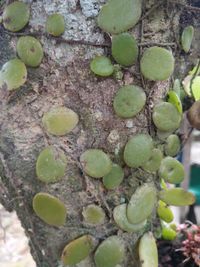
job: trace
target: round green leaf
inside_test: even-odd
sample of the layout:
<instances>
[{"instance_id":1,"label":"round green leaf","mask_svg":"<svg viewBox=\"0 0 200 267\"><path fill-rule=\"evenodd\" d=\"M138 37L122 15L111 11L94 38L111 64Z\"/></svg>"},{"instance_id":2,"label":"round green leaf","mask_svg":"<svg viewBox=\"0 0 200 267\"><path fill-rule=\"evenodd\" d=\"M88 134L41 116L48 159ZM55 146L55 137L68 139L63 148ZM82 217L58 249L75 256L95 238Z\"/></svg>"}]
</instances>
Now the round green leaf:
<instances>
[{"instance_id":1,"label":"round green leaf","mask_svg":"<svg viewBox=\"0 0 200 267\"><path fill-rule=\"evenodd\" d=\"M191 83L193 76L191 75L187 75L184 79L182 83L183 85L184 90L186 94L187 95L191 97L192 96L191 89Z\"/></svg>"},{"instance_id":2,"label":"round green leaf","mask_svg":"<svg viewBox=\"0 0 200 267\"><path fill-rule=\"evenodd\" d=\"M168 189L160 191L159 195L160 199L166 203L166 204L176 206L186 206L191 205L195 203L195 196L190 192L188 192L181 188L171 188L169 189Z\"/></svg>"},{"instance_id":3,"label":"round green leaf","mask_svg":"<svg viewBox=\"0 0 200 267\"><path fill-rule=\"evenodd\" d=\"M111 171L112 167L112 163L108 155L103 152L102 150L98 149L88 149L81 155L80 160L81 163L85 172L90 176L94 178L100 178L106 175Z\"/></svg>"},{"instance_id":4,"label":"round green leaf","mask_svg":"<svg viewBox=\"0 0 200 267\"><path fill-rule=\"evenodd\" d=\"M172 241L176 238L177 234L176 231L175 231L169 227L163 227L162 232L162 238L165 240Z\"/></svg>"},{"instance_id":5,"label":"round green leaf","mask_svg":"<svg viewBox=\"0 0 200 267\"><path fill-rule=\"evenodd\" d=\"M123 33L112 37L112 55L116 62L124 66L130 66L134 63L138 56L138 48L137 43L134 37L128 33Z\"/></svg>"},{"instance_id":6,"label":"round green leaf","mask_svg":"<svg viewBox=\"0 0 200 267\"><path fill-rule=\"evenodd\" d=\"M173 86L173 90L177 95L180 99L181 89L181 83L179 79L176 79L174 82Z\"/></svg>"},{"instance_id":7,"label":"round green leaf","mask_svg":"<svg viewBox=\"0 0 200 267\"><path fill-rule=\"evenodd\" d=\"M49 15L46 22L46 31L50 34L54 36L59 36L63 34L65 30L65 23L64 18L61 14L55 13L56 14Z\"/></svg>"},{"instance_id":8,"label":"round green leaf","mask_svg":"<svg viewBox=\"0 0 200 267\"><path fill-rule=\"evenodd\" d=\"M154 106L153 113L153 121L155 125L159 130L169 132L169 131L173 131L179 128L182 116L181 115L175 107L170 103L166 102L162 102Z\"/></svg>"},{"instance_id":9,"label":"round green leaf","mask_svg":"<svg viewBox=\"0 0 200 267\"><path fill-rule=\"evenodd\" d=\"M176 107L180 114L182 114L182 103L180 99L176 93L177 92L171 91L169 91L167 95L167 101L172 104Z\"/></svg>"},{"instance_id":10,"label":"round green leaf","mask_svg":"<svg viewBox=\"0 0 200 267\"><path fill-rule=\"evenodd\" d=\"M155 148L155 149L152 150L152 153L150 159L146 162L142 166L143 169L149 172L156 172L159 168L161 163L162 157L163 159L163 154L160 150Z\"/></svg>"},{"instance_id":11,"label":"round green leaf","mask_svg":"<svg viewBox=\"0 0 200 267\"><path fill-rule=\"evenodd\" d=\"M142 10L142 1L140 0L108 0L108 1L102 8L98 16L98 26L103 30L110 33L115 34L123 32L131 28L137 23L140 18Z\"/></svg>"},{"instance_id":12,"label":"round green leaf","mask_svg":"<svg viewBox=\"0 0 200 267\"><path fill-rule=\"evenodd\" d=\"M160 81L168 79L173 72L174 70L174 58L171 52L163 48L154 46L156 47L147 48L142 57L140 64L141 71L145 78L155 81Z\"/></svg>"},{"instance_id":13,"label":"round green leaf","mask_svg":"<svg viewBox=\"0 0 200 267\"><path fill-rule=\"evenodd\" d=\"M21 59L26 65L31 67L35 67L39 66L43 58L43 50L41 45L39 41L35 38L31 36L23 36L18 39L17 46L17 51L18 55Z\"/></svg>"},{"instance_id":14,"label":"round green leaf","mask_svg":"<svg viewBox=\"0 0 200 267\"><path fill-rule=\"evenodd\" d=\"M114 67L111 62L110 59L104 56L97 56L91 61L90 66L91 71L100 76L106 77L112 75L112 74L114 71Z\"/></svg>"},{"instance_id":15,"label":"round green leaf","mask_svg":"<svg viewBox=\"0 0 200 267\"><path fill-rule=\"evenodd\" d=\"M182 182L185 174L183 165L177 160L173 158L168 156L161 161L161 164L159 170L159 174L160 178L163 178L166 182L174 184L177 184Z\"/></svg>"},{"instance_id":16,"label":"round green leaf","mask_svg":"<svg viewBox=\"0 0 200 267\"><path fill-rule=\"evenodd\" d=\"M105 218L105 214L104 210L100 207L96 205L92 204L84 208L82 214L86 223L93 225L98 225L104 223Z\"/></svg>"},{"instance_id":17,"label":"round green leaf","mask_svg":"<svg viewBox=\"0 0 200 267\"><path fill-rule=\"evenodd\" d=\"M117 164L113 164L112 167L111 171L106 175L103 178L103 183L106 189L110 189L111 190L115 189L120 185L123 180L124 176L124 172L122 168Z\"/></svg>"},{"instance_id":18,"label":"round green leaf","mask_svg":"<svg viewBox=\"0 0 200 267\"><path fill-rule=\"evenodd\" d=\"M173 212L172 211L168 205L162 201L160 200L158 204L157 211L157 215L158 213L159 218L168 223L172 222L174 218Z\"/></svg>"},{"instance_id":19,"label":"round green leaf","mask_svg":"<svg viewBox=\"0 0 200 267\"><path fill-rule=\"evenodd\" d=\"M177 155L180 149L181 145L180 140L178 136L174 134L173 134L169 136L166 141L165 148L165 153L168 157L169 156L173 157Z\"/></svg>"},{"instance_id":20,"label":"round green leaf","mask_svg":"<svg viewBox=\"0 0 200 267\"><path fill-rule=\"evenodd\" d=\"M187 53L188 53L191 47L192 42L194 34L194 30L193 26L188 26L185 28L184 29L181 36L181 42L183 50Z\"/></svg>"},{"instance_id":21,"label":"round green leaf","mask_svg":"<svg viewBox=\"0 0 200 267\"><path fill-rule=\"evenodd\" d=\"M134 167L136 168L141 166L149 160L152 154L153 144L152 139L149 135L143 134L136 134L138 135L132 137L128 142L125 147L124 154L124 160L126 164L130 167Z\"/></svg>"},{"instance_id":22,"label":"round green leaf","mask_svg":"<svg viewBox=\"0 0 200 267\"><path fill-rule=\"evenodd\" d=\"M65 247L62 253L61 260L64 265L74 266L75 265L87 258L92 251L94 247L94 241L91 235L85 235L83 236L78 238L72 241L68 244Z\"/></svg>"},{"instance_id":23,"label":"round green leaf","mask_svg":"<svg viewBox=\"0 0 200 267\"><path fill-rule=\"evenodd\" d=\"M200 76L196 76L191 82L191 86L192 94L195 100L196 101L200 100Z\"/></svg>"},{"instance_id":24,"label":"round green leaf","mask_svg":"<svg viewBox=\"0 0 200 267\"><path fill-rule=\"evenodd\" d=\"M127 215L128 221L132 224L138 224L144 221L152 212L155 206L157 200L156 191L155 187L149 184L143 184L143 185L137 188L134 194L133 194L127 207Z\"/></svg>"},{"instance_id":25,"label":"round green leaf","mask_svg":"<svg viewBox=\"0 0 200 267\"><path fill-rule=\"evenodd\" d=\"M1 70L0 73L0 88L4 88L8 90L13 90L18 88L23 85L26 81L27 77L27 70L25 64L20 60L16 58L9 61L3 65Z\"/></svg>"},{"instance_id":26,"label":"round green leaf","mask_svg":"<svg viewBox=\"0 0 200 267\"><path fill-rule=\"evenodd\" d=\"M38 179L42 181L42 182L49 183L56 182L64 176L66 168L67 162L66 158L62 150L57 149L53 147L47 147L40 153L36 163L36 172Z\"/></svg>"},{"instance_id":27,"label":"round green leaf","mask_svg":"<svg viewBox=\"0 0 200 267\"><path fill-rule=\"evenodd\" d=\"M142 88L132 85L128 85L120 88L118 92L116 93L113 104L114 109L116 113L119 117L126 118L130 118L136 116L143 108L145 104L146 100L146 96Z\"/></svg>"},{"instance_id":28,"label":"round green leaf","mask_svg":"<svg viewBox=\"0 0 200 267\"><path fill-rule=\"evenodd\" d=\"M127 232L136 232L142 230L145 226L147 221L145 220L142 222L138 224L132 224L128 221L126 213L127 209L127 204L122 204L114 208L113 212L113 216L116 224L123 230Z\"/></svg>"},{"instance_id":29,"label":"round green leaf","mask_svg":"<svg viewBox=\"0 0 200 267\"><path fill-rule=\"evenodd\" d=\"M167 132L165 131L160 131L158 128L157 130L157 136L160 140L164 141L174 132L172 131Z\"/></svg>"},{"instance_id":30,"label":"round green leaf","mask_svg":"<svg viewBox=\"0 0 200 267\"><path fill-rule=\"evenodd\" d=\"M78 121L79 119L77 114L72 110L68 108L64 107L56 107L52 109L43 115L42 122L44 127L49 133L54 135L61 136L66 134L70 132L75 128L78 123Z\"/></svg>"},{"instance_id":31,"label":"round green leaf","mask_svg":"<svg viewBox=\"0 0 200 267\"><path fill-rule=\"evenodd\" d=\"M10 31L15 32L19 31L25 27L29 20L30 14L30 12L28 4L26 4L20 1L14 1L14 2L10 4L4 9L3 16L3 24L6 29Z\"/></svg>"},{"instance_id":32,"label":"round green leaf","mask_svg":"<svg viewBox=\"0 0 200 267\"><path fill-rule=\"evenodd\" d=\"M45 222L50 225L57 226L61 226L65 224L66 217L67 213L66 209L63 203L57 198L47 193L41 193L43 192L36 194L33 199L33 209L39 218L43 220Z\"/></svg>"},{"instance_id":33,"label":"round green leaf","mask_svg":"<svg viewBox=\"0 0 200 267\"><path fill-rule=\"evenodd\" d=\"M146 232L141 238L139 242L139 257L141 263L142 261L142 267L158 267L158 252L156 242L151 232Z\"/></svg>"},{"instance_id":34,"label":"round green leaf","mask_svg":"<svg viewBox=\"0 0 200 267\"><path fill-rule=\"evenodd\" d=\"M123 261L125 254L125 250L123 242L119 237L115 236L110 236L100 244L95 253L94 257L95 263L97 267L116 267L116 265L121 263Z\"/></svg>"}]
</instances>

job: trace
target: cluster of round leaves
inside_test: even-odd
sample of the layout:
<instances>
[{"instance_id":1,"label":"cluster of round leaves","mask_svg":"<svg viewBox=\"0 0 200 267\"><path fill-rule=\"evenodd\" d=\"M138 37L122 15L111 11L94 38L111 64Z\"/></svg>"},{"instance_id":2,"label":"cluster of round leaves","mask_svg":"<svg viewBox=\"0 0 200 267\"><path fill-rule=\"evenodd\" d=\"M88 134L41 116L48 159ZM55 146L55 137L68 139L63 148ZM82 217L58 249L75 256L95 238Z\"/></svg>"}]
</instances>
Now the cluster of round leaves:
<instances>
[{"instance_id":1,"label":"cluster of round leaves","mask_svg":"<svg viewBox=\"0 0 200 267\"><path fill-rule=\"evenodd\" d=\"M153 113L153 121L161 136L165 138L164 153L167 156L163 158L163 151L155 147L152 138L146 134L138 134L129 139L125 147L123 158L127 166L131 168L143 168L146 172L158 173L160 179L173 184L180 183L184 177L183 167L177 160L171 157L176 156L180 148L180 141L177 135L171 134L180 126L182 111L182 107L177 94L173 91L168 93L167 102L162 102L154 106ZM137 188L129 201L114 208L113 217L117 226L124 231L129 232L144 231L147 221L156 207L159 218L169 224L173 219L173 214L168 205L175 205L179 206L193 204L195 200L193 195L180 188L167 189L163 188L158 194L154 183L145 183ZM138 47L137 42L131 34L125 32L136 24L140 18L142 5L140 0L109 0L100 11L98 18L98 24L100 28L109 33L113 34L111 51L113 59L119 64L126 67L132 66L138 57ZM4 86L9 90L16 89L25 83L27 75L26 65L32 67L39 66L43 58L43 50L39 41L31 36L20 37L17 43L17 53L19 58L11 60L4 65L0 73L0 87ZM88 149L80 156L80 161L85 173L94 178L102 178L104 187L109 190L115 190L124 180L124 171L120 165L113 163L108 155L100 149ZM174 59L172 53L164 48L156 47L146 49L140 61L140 68L144 78L155 81L160 81L168 79L174 70ZM42 183L55 183L64 177L67 165L67 159L63 151L55 147L50 146L43 149L39 155L36 164L36 176ZM122 86L116 94L113 102L113 106L116 114L123 119L135 117L144 107L146 102L146 95L143 89L135 85ZM56 197L44 192L40 192L33 197L33 208L38 217L48 224L57 227L65 224L67 213L64 203ZM72 131L78 123L78 115L72 110L65 107L55 107L43 115L42 122L44 129L50 134L57 136L62 136ZM125 249L123 241L117 236L110 236L101 243L96 250L94 256L96 267L114 267L122 262L125 257ZM91 235L84 235L72 241L66 245L62 253L62 262L66 265L74 265L85 259L94 249L96 243ZM7 30L15 32L24 28L29 21L30 11L28 5L20 1L16 1L6 7L3 14L3 25ZM156 243L151 232L144 234L140 239L138 251L143 267L158 266L158 259ZM92 71L99 76L111 76L116 69L110 59L104 56L98 56L92 60L90 66ZM85 223L94 226L104 223L105 213L101 207L91 204L84 208L82 213ZM46 31L53 36L59 36L64 33L65 25L63 17L59 14L52 14L47 18ZM183 49L188 52L191 44L188 39L194 32L189 28L183 32L182 39ZM162 237L171 240L175 237L175 231L167 226L162 228ZM192 108L188 114L189 119L194 112Z\"/></svg>"},{"instance_id":2,"label":"cluster of round leaves","mask_svg":"<svg viewBox=\"0 0 200 267\"><path fill-rule=\"evenodd\" d=\"M42 46L40 42L35 37L31 36L23 36L18 39L16 47L18 58L12 59L4 64L0 72L0 86L8 90L13 90L17 89L25 83L27 78L27 71L26 66L31 67L38 67L41 63L44 55ZM8 5L4 10L2 18L5 29L9 31L16 32L21 30L28 24L30 16L30 10L29 5L21 1L15 1ZM55 36L59 36L64 33L65 28L64 19L62 15L58 14L52 14L47 18L46 25L46 30L50 35Z\"/></svg>"}]
</instances>

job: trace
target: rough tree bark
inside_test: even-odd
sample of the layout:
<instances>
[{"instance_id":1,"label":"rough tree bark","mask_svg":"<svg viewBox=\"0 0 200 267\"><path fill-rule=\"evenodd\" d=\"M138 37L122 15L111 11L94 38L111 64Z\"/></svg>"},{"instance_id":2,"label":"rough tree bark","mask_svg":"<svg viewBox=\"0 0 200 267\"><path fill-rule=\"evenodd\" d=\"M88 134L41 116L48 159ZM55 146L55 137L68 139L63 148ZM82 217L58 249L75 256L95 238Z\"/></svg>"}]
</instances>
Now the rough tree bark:
<instances>
[{"instance_id":1,"label":"rough tree bark","mask_svg":"<svg viewBox=\"0 0 200 267\"><path fill-rule=\"evenodd\" d=\"M118 161L122 150L128 138L138 132L149 132L153 137L155 133L151 120L151 113L153 105L161 99L169 88L171 80L156 83L143 80L140 74L138 64L131 68L123 70L124 75L121 81L114 78L98 78L91 74L89 68L89 60L95 54L110 54L110 48L103 45L98 47L94 44L106 44L110 42L109 37L103 34L97 27L95 18L101 5L106 1L102 0L59 0L55 1L45 0L30 1L31 7L31 19L28 27L23 31L27 33L44 32L44 25L47 14L54 12L59 12L64 15L66 22L66 31L63 37L65 41L48 38L44 35L39 36L44 47L45 57L40 67L36 69L29 69L28 82L19 90L9 95L0 89L0 202L9 210L16 210L29 239L32 254L38 267L57 267L62 249L71 240L83 234L89 233L93 235L100 241L112 234L119 234L125 241L127 248L127 256L122 266L126 267L138 265L132 253L134 245L141 234L127 234L117 229L113 222L112 215L112 208L127 199L138 184L137 180L131 178L136 171L126 170L126 177L124 183L115 191L108 192L103 189L101 182L84 176L79 163L79 155L88 148L101 148L110 154L114 161ZM199 31L200 23L198 9L186 8L184 4L198 4L198 0L187 2L179 0L182 5L169 1L143 0L143 18L132 31L137 37L140 47L140 53L147 47L155 44L163 46L172 50L176 58L176 70L173 78L182 78L200 53L199 41L200 37ZM36 180L35 167L36 159L42 148L49 144L54 145L64 150L68 158L68 167L65 177L58 183L46 185ZM134 119L124 120L117 118L113 112L112 103L113 97L120 86L132 83L142 86L147 94L147 103L145 109ZM68 210L68 216L65 226L58 228L49 226L42 222L34 213L32 209L32 199L35 194L41 191L48 192L60 198L65 204ZM71 108L79 114L80 120L78 126L73 132L63 137L55 137L46 133L41 126L41 116L53 106L64 105ZM83 223L81 214L82 208L91 203L97 203L103 207L107 216L105 225L98 227L89 227ZM15 48L17 37L6 32L1 25L0 32L0 66L15 55ZM192 24L197 28L192 52L189 56L180 52L179 45L179 35L183 27ZM77 266L94 267L92 257ZM6 1L0 1L1 13ZM144 174L144 180L152 179ZM154 228L153 224L148 227Z\"/></svg>"}]
</instances>

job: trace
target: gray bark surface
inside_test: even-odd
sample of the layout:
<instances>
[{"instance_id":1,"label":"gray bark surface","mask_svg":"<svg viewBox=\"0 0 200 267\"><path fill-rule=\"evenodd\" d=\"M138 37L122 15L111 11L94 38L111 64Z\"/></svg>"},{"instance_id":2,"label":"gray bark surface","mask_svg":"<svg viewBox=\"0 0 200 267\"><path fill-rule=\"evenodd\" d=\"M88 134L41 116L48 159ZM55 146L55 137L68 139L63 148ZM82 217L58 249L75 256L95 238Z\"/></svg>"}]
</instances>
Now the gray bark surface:
<instances>
[{"instance_id":1,"label":"gray bark surface","mask_svg":"<svg viewBox=\"0 0 200 267\"><path fill-rule=\"evenodd\" d=\"M132 253L136 242L142 233L132 234L124 233L115 226L112 216L112 211L115 206L127 200L138 185L138 181L131 178L136 170L125 169L126 179L117 191L107 191L103 188L101 180L95 180L84 175L79 164L79 158L82 152L89 148L100 148L109 153L113 161L118 162L124 146L129 138L136 133L149 133L154 137L154 130L151 119L152 106L163 98L171 83L171 80L156 83L144 81L141 77L138 64L128 70L124 70L123 80L112 78L99 78L90 73L89 62L93 55L100 54L110 54L110 47L99 47L95 45L109 43L109 36L103 34L96 24L96 16L101 6L105 1L101 0L29 1L31 5L31 19L29 25L24 31L28 33L43 32L47 15L57 11L64 15L67 29L62 40L48 37L40 34L40 39L44 47L45 57L40 67L36 69L29 69L27 83L17 91L10 94L0 89L0 202L9 210L15 209L30 240L31 251L38 267L58 267L62 250L68 242L84 234L90 234L94 236L98 244L107 237L114 234L121 236L125 243L127 255L122 267L136 266L137 262ZM176 71L173 78L182 78L196 61L200 51L199 44L199 12L188 9L181 5L172 4L172 1L163 1L150 0L143 3L143 14L151 10L150 15L146 17L137 24L133 31L140 44L140 54L147 47L156 44L171 49L176 58ZM61 148L65 153L68 159L68 165L65 177L57 183L46 185L36 179L35 164L40 151L47 145L51 145ZM112 105L113 97L121 85L132 83L143 87L147 95L147 103L145 108L136 118L127 120L120 119L114 114ZM65 226L58 228L49 226L41 221L34 213L32 207L32 197L40 191L49 193L60 198L66 205L68 212L68 216ZM52 107L61 105L72 109L79 114L79 123L73 132L63 137L57 137L47 134L42 127L41 120L44 113ZM100 204L106 213L106 222L102 226L90 227L83 222L82 208L92 203ZM8 33L0 25L0 66L16 55L15 49L17 36ZM195 25L196 29L192 52L189 56L181 53L178 42L182 28L191 24ZM94 267L92 257L76 266L83 267ZM144 173L140 173L145 181L153 179ZM1 12L5 5L2 1ZM149 229L154 227L153 222Z\"/></svg>"}]
</instances>

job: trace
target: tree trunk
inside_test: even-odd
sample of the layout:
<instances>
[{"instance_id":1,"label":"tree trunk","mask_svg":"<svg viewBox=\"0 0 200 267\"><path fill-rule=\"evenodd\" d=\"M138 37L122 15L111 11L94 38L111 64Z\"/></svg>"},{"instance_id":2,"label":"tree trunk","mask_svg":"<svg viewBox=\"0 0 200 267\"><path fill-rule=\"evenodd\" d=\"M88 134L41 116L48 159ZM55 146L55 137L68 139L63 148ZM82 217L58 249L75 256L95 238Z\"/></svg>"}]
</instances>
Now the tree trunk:
<instances>
[{"instance_id":1,"label":"tree trunk","mask_svg":"<svg viewBox=\"0 0 200 267\"><path fill-rule=\"evenodd\" d=\"M119 161L121 152L128 139L136 133L149 133L154 137L155 133L151 118L152 106L165 96L166 91L170 88L171 80L160 82L149 82L142 79L139 70L139 64L123 71L123 77L120 81L113 77L104 79L95 76L90 72L89 63L93 55L100 54L110 55L109 36L103 34L97 26L96 21L96 16L104 0L59 0L55 1L45 0L31 1L31 17L29 26L24 29L23 34L38 33L44 48L45 56L43 62L39 68L28 70L28 79L25 86L8 95L4 90L0 90L0 202L9 210L16 210L28 237L30 241L31 252L38 267L58 267L63 247L70 241L83 234L92 234L99 242L113 234L119 234L125 242L127 250L127 255L122 267L134 266L138 264L132 253L136 242L142 233L128 234L119 230L113 222L112 211L115 206L129 198L131 194L138 185L137 181L130 179L135 172L125 168L126 178L117 191L106 191L103 187L101 181L90 178L84 175L80 167L79 158L82 152L89 148L100 148L111 155L112 161ZM192 24L199 26L199 11L185 8L185 2L180 0L183 5L173 4L173 1L143 0L143 15L150 13L136 25L132 31L135 35L140 45L140 55L147 46L158 45L172 49L177 61L174 78L183 78L196 59L200 51L199 44L199 28L196 33L191 56L180 53L179 38L182 27ZM65 177L57 183L45 185L36 178L35 168L36 160L41 150L49 144L62 149L68 157L68 165ZM114 114L112 104L113 98L120 86L132 83L143 87L147 95L147 103L144 110L136 118L125 120L119 118ZM57 228L47 225L36 216L32 208L32 200L35 194L42 191L49 193L61 199L67 207L68 216L65 226ZM71 108L79 114L79 124L73 132L63 137L57 137L47 134L44 130L41 123L42 115L52 107L61 105ZM51 38L41 33L45 31L44 25L47 15L53 12L59 12L65 17L66 25L66 31L62 38ZM90 227L83 222L82 208L92 203L98 203L106 211L106 222L101 227ZM0 66L15 56L16 34L10 35L1 25L0 32ZM92 256L77 266L94 267ZM4 6L4 1L1 5L1 12ZM144 181L150 177L144 176ZM148 227L153 229L153 223Z\"/></svg>"}]
</instances>

